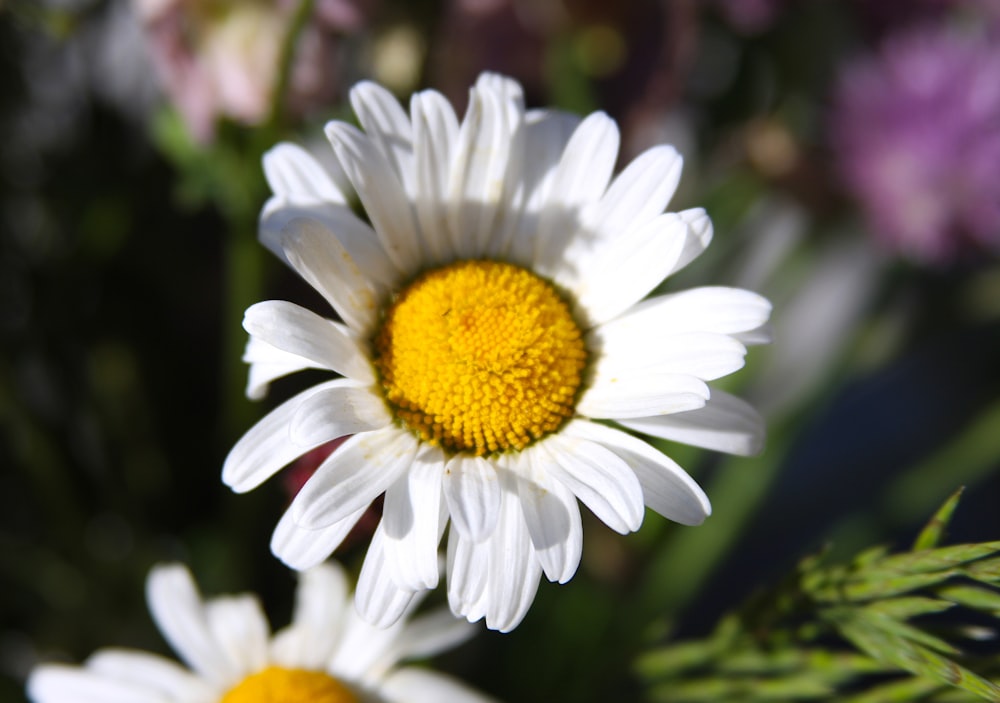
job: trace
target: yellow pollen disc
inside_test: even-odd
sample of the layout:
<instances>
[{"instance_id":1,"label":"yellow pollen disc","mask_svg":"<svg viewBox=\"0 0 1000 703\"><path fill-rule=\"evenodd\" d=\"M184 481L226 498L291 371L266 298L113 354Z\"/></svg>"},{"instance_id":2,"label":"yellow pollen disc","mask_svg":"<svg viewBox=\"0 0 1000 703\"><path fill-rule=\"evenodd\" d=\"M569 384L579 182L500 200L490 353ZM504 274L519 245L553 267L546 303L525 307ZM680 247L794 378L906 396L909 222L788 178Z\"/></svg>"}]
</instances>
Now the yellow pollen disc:
<instances>
[{"instance_id":1,"label":"yellow pollen disc","mask_svg":"<svg viewBox=\"0 0 1000 703\"><path fill-rule=\"evenodd\" d=\"M375 339L375 363L380 373L386 397L400 419L425 440L453 451L477 454L524 448L529 443L556 430L572 415L587 356L581 332L568 308L550 284L526 270L509 264L489 261L464 261L428 272L407 287L388 310L383 324Z\"/></svg>"},{"instance_id":2,"label":"yellow pollen disc","mask_svg":"<svg viewBox=\"0 0 1000 703\"><path fill-rule=\"evenodd\" d=\"M340 681L325 673L300 669L287 669L275 666L271 666L246 678L224 695L219 703L359 703L358 697Z\"/></svg>"}]
</instances>

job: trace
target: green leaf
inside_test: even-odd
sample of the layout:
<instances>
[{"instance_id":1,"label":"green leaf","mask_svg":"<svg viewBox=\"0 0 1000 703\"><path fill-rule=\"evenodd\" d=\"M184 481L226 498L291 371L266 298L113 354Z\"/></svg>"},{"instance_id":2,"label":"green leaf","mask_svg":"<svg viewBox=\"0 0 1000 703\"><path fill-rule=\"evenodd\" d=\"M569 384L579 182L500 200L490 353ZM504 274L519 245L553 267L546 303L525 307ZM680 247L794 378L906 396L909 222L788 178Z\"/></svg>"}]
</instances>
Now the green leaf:
<instances>
[{"instance_id":1,"label":"green leaf","mask_svg":"<svg viewBox=\"0 0 1000 703\"><path fill-rule=\"evenodd\" d=\"M911 551L921 551L937 547L947 527L964 491L964 486L956 490L939 508L918 535Z\"/></svg>"}]
</instances>

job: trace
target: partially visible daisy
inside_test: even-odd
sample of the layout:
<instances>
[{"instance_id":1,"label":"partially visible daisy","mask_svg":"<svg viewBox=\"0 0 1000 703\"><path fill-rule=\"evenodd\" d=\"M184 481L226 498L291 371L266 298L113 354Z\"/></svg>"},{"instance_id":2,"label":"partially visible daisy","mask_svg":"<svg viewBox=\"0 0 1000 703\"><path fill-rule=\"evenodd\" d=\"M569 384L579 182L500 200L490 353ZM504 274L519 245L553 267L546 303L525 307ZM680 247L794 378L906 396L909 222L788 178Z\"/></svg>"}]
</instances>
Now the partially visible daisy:
<instances>
[{"instance_id":1,"label":"partially visible daisy","mask_svg":"<svg viewBox=\"0 0 1000 703\"><path fill-rule=\"evenodd\" d=\"M578 569L583 537L578 499L611 528L624 534L639 528L646 506L681 524L700 524L711 511L707 496L676 463L624 429L737 454L754 454L762 446L763 422L746 403L707 384L743 366L746 344L765 341L770 304L750 291L713 286L644 299L667 276L700 255L712 237L711 223L702 209L663 213L680 179L681 156L669 145L648 149L612 180L619 144L618 126L603 112L582 118L550 110L525 110L518 83L485 73L472 89L468 111L461 124L443 96L431 90L413 95L409 116L386 90L367 82L354 87L350 97L364 132L341 122L328 123L326 133L372 224L355 217L328 172L301 148L281 143L265 156L264 169L274 193L262 212L262 240L320 292L343 322L328 319L286 301L262 302L246 310L251 397L261 397L272 379L305 368L327 369L343 376L308 389L275 409L238 441L225 462L222 479L238 493L249 490L310 449L339 436L353 435L315 471L277 525L271 547L293 568L307 568L329 556L374 499L384 493L384 513L365 560L357 591L357 608L372 622L384 626L399 617L415 594L438 584L437 549L447 527L448 598L455 613L505 632L520 623L532 601L541 575L565 583Z\"/></svg>"},{"instance_id":2,"label":"partially visible daisy","mask_svg":"<svg viewBox=\"0 0 1000 703\"><path fill-rule=\"evenodd\" d=\"M401 659L429 656L462 642L471 634L468 623L456 620L447 610L397 622L391 629L377 629L360 619L351 605L343 570L332 564L324 564L301 574L292 625L272 635L257 598L249 594L202 599L188 570L179 564L154 567L147 580L147 600L156 625L187 667L155 654L125 649L102 649L92 655L82 667L54 664L41 665L32 672L26 688L33 703L486 703L489 699L444 676L421 668L396 666Z\"/></svg>"}]
</instances>

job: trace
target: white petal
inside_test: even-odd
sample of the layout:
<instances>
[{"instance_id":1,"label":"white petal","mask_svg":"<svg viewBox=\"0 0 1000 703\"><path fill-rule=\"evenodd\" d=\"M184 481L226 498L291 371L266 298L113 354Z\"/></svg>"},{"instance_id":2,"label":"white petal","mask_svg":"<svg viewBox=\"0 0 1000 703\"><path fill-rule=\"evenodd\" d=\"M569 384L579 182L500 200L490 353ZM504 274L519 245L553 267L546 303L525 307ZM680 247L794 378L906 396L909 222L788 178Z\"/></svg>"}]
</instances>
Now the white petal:
<instances>
[{"instance_id":1,"label":"white petal","mask_svg":"<svg viewBox=\"0 0 1000 703\"><path fill-rule=\"evenodd\" d=\"M444 675L427 670L410 667L394 670L381 684L378 689L379 698L389 703L492 703L493 700Z\"/></svg>"},{"instance_id":2,"label":"white petal","mask_svg":"<svg viewBox=\"0 0 1000 703\"><path fill-rule=\"evenodd\" d=\"M323 670L341 637L339 629L348 606L348 585L343 569L332 563L317 566L299 574L299 583L296 594L294 614L292 624L274 636L271 645L271 656L275 664L287 667Z\"/></svg>"},{"instance_id":3,"label":"white petal","mask_svg":"<svg viewBox=\"0 0 1000 703\"><path fill-rule=\"evenodd\" d=\"M508 217L504 220L505 231L501 236L506 246L503 256L512 262L533 270L537 269L535 258L535 246L540 215L548 205L548 200L557 167L566 145L580 121L579 117L572 114L549 110L533 110L526 113L523 127L524 137L524 156L520 181L512 196L510 210L518 214L518 218Z\"/></svg>"},{"instance_id":4,"label":"white petal","mask_svg":"<svg viewBox=\"0 0 1000 703\"><path fill-rule=\"evenodd\" d=\"M414 178L413 159L413 131L408 117L394 96L387 90L378 84L368 81L363 81L356 84L350 91L350 100L355 113L370 140L377 146L408 194L412 195Z\"/></svg>"},{"instance_id":5,"label":"white petal","mask_svg":"<svg viewBox=\"0 0 1000 703\"><path fill-rule=\"evenodd\" d=\"M616 162L620 140L617 124L602 111L591 114L579 124L562 153L562 157L553 175L546 204L540 213L535 241L535 260L538 270L547 275L553 275L563 262L567 247L574 236L580 237L579 211L582 205L599 199L607 187ZM532 159L530 152L527 159Z\"/></svg>"},{"instance_id":6,"label":"white petal","mask_svg":"<svg viewBox=\"0 0 1000 703\"><path fill-rule=\"evenodd\" d=\"M603 338L618 335L646 335L656 334L671 335L692 332L708 332L731 335L759 330L767 322L771 312L771 305L768 300L757 294L743 289L723 287L701 287L651 298L639 304L624 315L601 326L597 331Z\"/></svg>"},{"instance_id":7,"label":"white petal","mask_svg":"<svg viewBox=\"0 0 1000 703\"><path fill-rule=\"evenodd\" d=\"M710 394L708 386L702 381L692 376L677 374L648 374L640 372L628 375L622 374L598 375L577 404L577 412L584 416L595 418L618 418L641 417L693 410L703 406Z\"/></svg>"},{"instance_id":8,"label":"white petal","mask_svg":"<svg viewBox=\"0 0 1000 703\"><path fill-rule=\"evenodd\" d=\"M341 386L351 383L342 379L338 379L311 388L289 399L266 415L245 433L235 444L224 461L221 480L235 492L242 493L255 488L287 464L326 440L321 439L311 446L292 442L289 431L290 425L301 403L314 394L321 393L327 388Z\"/></svg>"},{"instance_id":9,"label":"white petal","mask_svg":"<svg viewBox=\"0 0 1000 703\"><path fill-rule=\"evenodd\" d=\"M242 327L253 336L278 349L310 361L312 366L328 369L345 376L364 383L374 383L375 376L366 352L345 326L324 318L294 303L283 301L266 301L255 304L246 310Z\"/></svg>"},{"instance_id":10,"label":"white petal","mask_svg":"<svg viewBox=\"0 0 1000 703\"><path fill-rule=\"evenodd\" d=\"M279 378L309 368L318 368L313 361L289 353L276 348L252 336L248 340L242 359L246 363L250 364L246 389L246 396L252 400L260 400L266 396L270 383Z\"/></svg>"},{"instance_id":11,"label":"white petal","mask_svg":"<svg viewBox=\"0 0 1000 703\"><path fill-rule=\"evenodd\" d=\"M563 266L571 269L555 278L574 293L579 312L588 325L598 324L616 317L647 295L673 270L683 248L688 228L687 224L676 213L665 213L657 216L638 226L610 238L588 242L585 234L577 239Z\"/></svg>"},{"instance_id":12,"label":"white petal","mask_svg":"<svg viewBox=\"0 0 1000 703\"><path fill-rule=\"evenodd\" d=\"M442 478L446 459L441 449L423 444L418 450L411 467L392 484L386 492L382 523L384 528L386 557L393 580L402 587L415 590L435 588L439 580L438 547L445 520L442 496Z\"/></svg>"},{"instance_id":13,"label":"white petal","mask_svg":"<svg viewBox=\"0 0 1000 703\"><path fill-rule=\"evenodd\" d=\"M450 215L454 249L461 258L474 258L484 255L495 227L498 211L505 204L505 186L513 136L519 125L519 117L509 113L511 105L505 99L503 91L484 90L477 87L471 91L468 109L459 130L453 166L448 187L448 194L452 207Z\"/></svg>"},{"instance_id":14,"label":"white petal","mask_svg":"<svg viewBox=\"0 0 1000 703\"><path fill-rule=\"evenodd\" d=\"M458 122L449 102L440 94L434 91L425 91L412 96L411 109L414 133L415 163L414 204L423 236L429 250L429 260L440 264L452 260L454 256L448 211L447 187L449 183L452 158L458 131Z\"/></svg>"},{"instance_id":15,"label":"white petal","mask_svg":"<svg viewBox=\"0 0 1000 703\"><path fill-rule=\"evenodd\" d=\"M379 495L404 471L411 465L417 446L417 440L408 432L392 427L355 435L345 442L319 466L292 502L291 509L295 520L300 526L313 529L330 526L371 503Z\"/></svg>"},{"instance_id":16,"label":"white petal","mask_svg":"<svg viewBox=\"0 0 1000 703\"><path fill-rule=\"evenodd\" d=\"M594 441L606 447L627 463L635 473L641 485L645 504L653 510L669 519L685 525L699 525L711 512L711 506L708 498L698 484L675 462L642 440L610 427L587 421L574 420L568 423L564 430L565 435Z\"/></svg>"},{"instance_id":17,"label":"white petal","mask_svg":"<svg viewBox=\"0 0 1000 703\"><path fill-rule=\"evenodd\" d=\"M158 628L178 656L193 670L212 683L222 685L231 684L239 679L241 672L220 649L208 624L203 603L189 571L181 565L158 565L150 571L146 584L146 592L149 609Z\"/></svg>"},{"instance_id":18,"label":"white petal","mask_svg":"<svg viewBox=\"0 0 1000 703\"><path fill-rule=\"evenodd\" d=\"M301 204L312 203L329 203L346 204L346 198L329 174L319 162L303 148L291 143L283 142L268 150L262 158L265 177L273 193L289 201Z\"/></svg>"},{"instance_id":19,"label":"white petal","mask_svg":"<svg viewBox=\"0 0 1000 703\"><path fill-rule=\"evenodd\" d=\"M548 453L551 460L544 468L554 479L563 483L600 519L611 528L623 534L636 530L641 524L644 513L643 492L634 472L624 461L608 449L590 440L554 434L538 445L538 449Z\"/></svg>"},{"instance_id":20,"label":"white petal","mask_svg":"<svg viewBox=\"0 0 1000 703\"><path fill-rule=\"evenodd\" d=\"M583 534L579 509L575 496L564 484L552 478L546 469L551 460L547 453L534 451L531 447L521 452L516 461L514 471L518 479L518 494L530 536L539 561L547 578L551 581L566 582L572 578L578 567L582 552Z\"/></svg>"},{"instance_id":21,"label":"white petal","mask_svg":"<svg viewBox=\"0 0 1000 703\"><path fill-rule=\"evenodd\" d=\"M704 380L714 380L731 373L743 367L746 350L745 346L726 334L695 332L676 334L656 328L645 327L640 329L606 329L599 327L588 335L588 347L595 351L598 359L594 367L595 384L607 382L610 378L617 378L619 382L644 375L677 374L691 376Z\"/></svg>"},{"instance_id":22,"label":"white petal","mask_svg":"<svg viewBox=\"0 0 1000 703\"><path fill-rule=\"evenodd\" d=\"M370 388L354 386L347 383L335 384L326 384L303 399L296 409L289 423L288 434L291 441L299 446L311 448L346 435L381 429L391 425L393 420L382 399Z\"/></svg>"},{"instance_id":23,"label":"white petal","mask_svg":"<svg viewBox=\"0 0 1000 703\"><path fill-rule=\"evenodd\" d=\"M465 617L472 623L485 616L485 597L487 590L489 551L486 543L475 543L461 536L460 532L453 527L449 532L447 551L447 564L448 598L451 609L457 615Z\"/></svg>"},{"instance_id":24,"label":"white petal","mask_svg":"<svg viewBox=\"0 0 1000 703\"><path fill-rule=\"evenodd\" d=\"M391 578L387 570L384 548L384 531L381 523L374 534L359 577L355 597L356 610L365 621L378 628L385 628L397 622L409 608L417 592L399 587Z\"/></svg>"},{"instance_id":25,"label":"white petal","mask_svg":"<svg viewBox=\"0 0 1000 703\"><path fill-rule=\"evenodd\" d=\"M449 513L455 527L466 537L474 542L481 541L490 535L495 527L500 507L500 488L497 473L491 463L483 458L458 454L449 461L444 474L443 487Z\"/></svg>"},{"instance_id":26,"label":"white petal","mask_svg":"<svg viewBox=\"0 0 1000 703\"><path fill-rule=\"evenodd\" d=\"M297 220L310 220L332 237L336 238L347 252L364 277L383 286L391 288L399 283L401 275L383 249L373 228L358 218L348 206L325 204L310 205L284 204L275 209L265 208L260 221L260 239L263 244L285 262L290 265L283 248L283 232Z\"/></svg>"},{"instance_id":27,"label":"white petal","mask_svg":"<svg viewBox=\"0 0 1000 703\"><path fill-rule=\"evenodd\" d=\"M400 272L411 275L420 269L423 262L419 232L408 196L389 163L370 139L352 126L338 122L331 122L326 125L326 134L360 198L366 213L370 219L386 253Z\"/></svg>"},{"instance_id":28,"label":"white petal","mask_svg":"<svg viewBox=\"0 0 1000 703\"><path fill-rule=\"evenodd\" d=\"M681 269L700 255L709 245L713 238L713 225L703 208L692 208L678 213L683 220L689 225L688 235L681 255L675 264L673 273Z\"/></svg>"},{"instance_id":29,"label":"white petal","mask_svg":"<svg viewBox=\"0 0 1000 703\"><path fill-rule=\"evenodd\" d=\"M447 608L441 608L432 612L421 615L409 621L395 639L393 645L393 654L396 661L407 659L420 659L434 656L468 640L475 634L476 630L470 623L456 618Z\"/></svg>"},{"instance_id":30,"label":"white petal","mask_svg":"<svg viewBox=\"0 0 1000 703\"><path fill-rule=\"evenodd\" d=\"M214 598L205 605L206 619L220 650L229 660L240 676L244 677L264 668L267 664L270 629L268 623L259 603L255 597L247 595Z\"/></svg>"},{"instance_id":31,"label":"white petal","mask_svg":"<svg viewBox=\"0 0 1000 703\"><path fill-rule=\"evenodd\" d=\"M324 561L340 544L368 509L367 505L328 526L316 529L308 529L297 525L289 508L280 518L272 535L270 546L272 553L289 567L298 570L310 569Z\"/></svg>"},{"instance_id":32,"label":"white petal","mask_svg":"<svg viewBox=\"0 0 1000 703\"><path fill-rule=\"evenodd\" d=\"M214 698L213 688L204 681L172 660L144 652L120 649L102 649L87 659L86 669L107 678L135 684L160 694L168 701L187 701L210 700ZM61 700L77 700L76 696L72 696Z\"/></svg>"},{"instance_id":33,"label":"white petal","mask_svg":"<svg viewBox=\"0 0 1000 703\"><path fill-rule=\"evenodd\" d=\"M667 416L636 418L619 421L625 426L642 433L691 445L743 456L759 454L763 449L765 426L763 419L752 406L741 399L717 389L711 389L711 396L703 408Z\"/></svg>"},{"instance_id":34,"label":"white petal","mask_svg":"<svg viewBox=\"0 0 1000 703\"><path fill-rule=\"evenodd\" d=\"M638 156L615 178L600 201L585 210L583 217L585 227L595 236L602 238L612 238L643 224L664 211L678 185L682 168L682 157L671 145L660 145L651 148Z\"/></svg>"},{"instance_id":35,"label":"white petal","mask_svg":"<svg viewBox=\"0 0 1000 703\"><path fill-rule=\"evenodd\" d=\"M522 621L533 601L541 574L541 567L535 555L517 494L515 478L507 470L501 473L502 497L500 515L496 529L487 542L489 556L486 613L486 623L489 628L503 632L509 632Z\"/></svg>"},{"instance_id":36,"label":"white petal","mask_svg":"<svg viewBox=\"0 0 1000 703\"><path fill-rule=\"evenodd\" d=\"M320 224L309 219L292 220L283 230L282 247L288 261L297 272L324 297L354 331L363 337L370 332L376 321L381 292L379 287L364 274L342 243Z\"/></svg>"},{"instance_id":37,"label":"white petal","mask_svg":"<svg viewBox=\"0 0 1000 703\"><path fill-rule=\"evenodd\" d=\"M37 668L32 673L27 684L28 695L34 703L174 703L166 696L143 684L112 679L81 668L62 665L46 665Z\"/></svg>"}]
</instances>

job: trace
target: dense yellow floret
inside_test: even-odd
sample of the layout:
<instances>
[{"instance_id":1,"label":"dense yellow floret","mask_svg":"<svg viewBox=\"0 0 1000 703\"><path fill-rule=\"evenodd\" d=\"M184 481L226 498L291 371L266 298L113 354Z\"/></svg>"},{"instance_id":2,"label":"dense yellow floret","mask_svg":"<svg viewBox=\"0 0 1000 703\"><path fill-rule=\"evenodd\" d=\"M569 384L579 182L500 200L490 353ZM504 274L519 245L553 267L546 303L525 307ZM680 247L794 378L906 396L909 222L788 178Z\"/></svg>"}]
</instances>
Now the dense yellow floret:
<instances>
[{"instance_id":1,"label":"dense yellow floret","mask_svg":"<svg viewBox=\"0 0 1000 703\"><path fill-rule=\"evenodd\" d=\"M380 373L385 395L401 420L424 439L453 451L478 454L524 448L527 444L556 430L572 415L587 356L580 329L566 305L550 284L528 271L513 265L490 261L463 261L426 273L404 290L389 309L375 340L375 363Z\"/></svg>"},{"instance_id":2,"label":"dense yellow floret","mask_svg":"<svg viewBox=\"0 0 1000 703\"><path fill-rule=\"evenodd\" d=\"M358 697L340 681L326 673L299 669L287 669L275 666L271 666L246 678L224 695L219 703L359 703Z\"/></svg>"}]
</instances>

